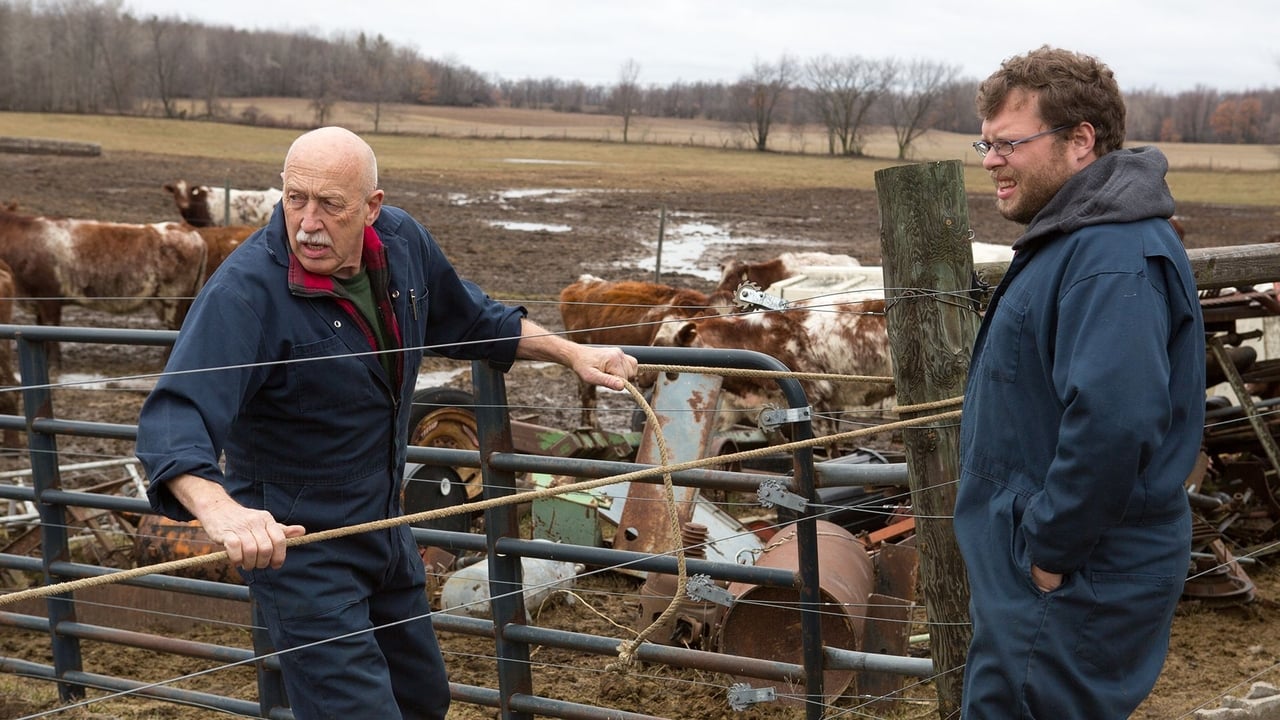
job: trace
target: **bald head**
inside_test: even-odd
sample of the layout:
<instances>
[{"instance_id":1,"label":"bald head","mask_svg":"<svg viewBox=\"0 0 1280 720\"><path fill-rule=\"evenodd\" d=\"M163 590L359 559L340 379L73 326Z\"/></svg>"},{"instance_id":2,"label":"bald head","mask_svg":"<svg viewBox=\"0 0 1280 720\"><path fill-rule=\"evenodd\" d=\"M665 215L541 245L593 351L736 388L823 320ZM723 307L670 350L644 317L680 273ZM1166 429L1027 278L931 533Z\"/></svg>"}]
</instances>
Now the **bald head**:
<instances>
[{"instance_id":1,"label":"bald head","mask_svg":"<svg viewBox=\"0 0 1280 720\"><path fill-rule=\"evenodd\" d=\"M378 176L376 157L371 147L355 133L341 127L329 126L310 131L297 138L286 155L282 176L286 181L292 169L303 168L315 169L324 168L326 173L343 178L351 183L350 188L353 192L367 196L377 188Z\"/></svg>"}]
</instances>

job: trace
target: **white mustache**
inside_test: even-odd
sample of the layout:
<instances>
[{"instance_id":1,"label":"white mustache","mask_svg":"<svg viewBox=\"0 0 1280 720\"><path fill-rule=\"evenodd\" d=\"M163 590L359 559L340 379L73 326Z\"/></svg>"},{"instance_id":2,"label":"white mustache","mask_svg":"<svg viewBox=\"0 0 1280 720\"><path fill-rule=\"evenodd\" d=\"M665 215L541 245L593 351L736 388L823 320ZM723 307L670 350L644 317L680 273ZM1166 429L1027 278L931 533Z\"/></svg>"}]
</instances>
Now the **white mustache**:
<instances>
[{"instance_id":1,"label":"white mustache","mask_svg":"<svg viewBox=\"0 0 1280 720\"><path fill-rule=\"evenodd\" d=\"M317 246L332 247L332 240L326 231L319 231L315 233L309 233L299 228L295 236L296 240L300 243Z\"/></svg>"}]
</instances>

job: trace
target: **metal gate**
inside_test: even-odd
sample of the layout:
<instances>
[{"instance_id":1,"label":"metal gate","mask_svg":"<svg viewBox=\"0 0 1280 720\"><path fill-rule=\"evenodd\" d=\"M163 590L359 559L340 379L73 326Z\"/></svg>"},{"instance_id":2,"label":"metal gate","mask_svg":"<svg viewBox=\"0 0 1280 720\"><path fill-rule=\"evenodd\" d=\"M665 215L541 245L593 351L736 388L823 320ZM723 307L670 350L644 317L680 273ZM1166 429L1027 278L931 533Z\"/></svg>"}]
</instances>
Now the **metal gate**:
<instances>
[{"instance_id":1,"label":"metal gate","mask_svg":"<svg viewBox=\"0 0 1280 720\"><path fill-rule=\"evenodd\" d=\"M86 687L116 691L262 718L289 718L276 657L247 648L220 646L78 620L76 598L65 592L42 600L44 612L13 613L0 604L0 625L49 634L53 663L48 665L12 657L0 657L0 671L55 682L64 701L84 697ZM38 508L40 557L0 553L0 568L39 573L46 585L112 573L110 568L70 561L69 515L94 510L150 514L145 499L64 489L56 439L61 434L133 440L137 426L57 419L53 409L46 348L49 341L165 346L177 336L170 331L0 325L0 338L16 339L22 379L24 416L0 415L0 429L25 430L31 458L30 485L0 483L0 498ZM823 697L824 670L878 671L925 678L933 674L931 661L823 646L816 519L803 506L795 512L797 567L780 569L689 558L688 573L755 587L799 589L801 662L787 662L647 643L636 648L637 660L790 683L804 687L807 697ZM565 718L639 718L651 716L539 697L530 659L530 645L554 646L588 654L617 655L619 639L528 625L522 592L495 594L490 600L490 620L434 613L436 630L495 638L498 688L450 683L453 701L500 709L502 718L531 718L534 714ZM615 461L550 457L514 452L503 376L482 362L472 365L480 450L410 447L408 460L428 466L480 468L487 498L514 494L516 473L541 472L585 478L611 477L647 466ZM522 539L513 504L485 510L485 535L414 527L413 534L421 545L487 553L491 586L522 588L522 557L675 574L678 560L670 555ZM86 639L205 659L221 664L252 664L259 676L257 702L138 682L85 669L79 643ZM769 356L743 351L627 347L642 363L787 370ZM150 575L121 582L134 593L176 593L243 605L243 617L250 617L247 589L241 585L164 575ZM697 488L751 489L778 476L713 470L689 470L673 473L674 484ZM824 468L821 485L906 484L906 466ZM813 500L819 483L811 449L794 451L794 472L785 485L788 492ZM778 380L790 408L808 406L798 381ZM726 702L749 704L767 695L742 686ZM794 425L796 439L813 437L807 421ZM822 703L807 703L807 718L822 717ZM255 637L259 650L267 645Z\"/></svg>"}]
</instances>

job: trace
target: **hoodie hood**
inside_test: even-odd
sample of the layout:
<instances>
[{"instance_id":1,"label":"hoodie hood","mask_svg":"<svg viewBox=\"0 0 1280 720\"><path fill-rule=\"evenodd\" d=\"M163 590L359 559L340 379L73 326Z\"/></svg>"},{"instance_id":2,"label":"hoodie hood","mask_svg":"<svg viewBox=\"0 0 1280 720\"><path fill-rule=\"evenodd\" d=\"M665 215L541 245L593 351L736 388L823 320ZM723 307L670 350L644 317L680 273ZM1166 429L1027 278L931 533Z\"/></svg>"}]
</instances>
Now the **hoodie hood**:
<instances>
[{"instance_id":1,"label":"hoodie hood","mask_svg":"<svg viewBox=\"0 0 1280 720\"><path fill-rule=\"evenodd\" d=\"M1069 179L1042 210L1033 219L1022 236L1013 245L1015 251L1049 236L1072 233L1084 227L1107 223L1126 223L1157 217L1168 219L1174 214L1175 204L1165 179L1168 163L1162 152L1154 147L1115 150L1099 158Z\"/></svg>"}]
</instances>

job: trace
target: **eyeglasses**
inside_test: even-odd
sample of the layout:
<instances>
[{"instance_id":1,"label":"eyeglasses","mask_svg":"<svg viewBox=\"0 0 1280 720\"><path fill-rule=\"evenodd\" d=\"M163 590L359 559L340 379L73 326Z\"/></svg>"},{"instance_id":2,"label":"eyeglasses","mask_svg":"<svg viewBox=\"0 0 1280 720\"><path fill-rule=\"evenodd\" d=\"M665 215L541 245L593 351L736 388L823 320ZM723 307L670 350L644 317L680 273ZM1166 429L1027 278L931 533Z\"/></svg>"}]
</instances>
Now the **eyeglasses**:
<instances>
[{"instance_id":1,"label":"eyeglasses","mask_svg":"<svg viewBox=\"0 0 1280 720\"><path fill-rule=\"evenodd\" d=\"M980 157L986 157L988 153L994 151L998 156L1007 157L1013 153L1015 146L1073 127L1073 125L1063 125L1016 140L1010 141L1003 140L987 141L979 141L972 143L973 147Z\"/></svg>"}]
</instances>

